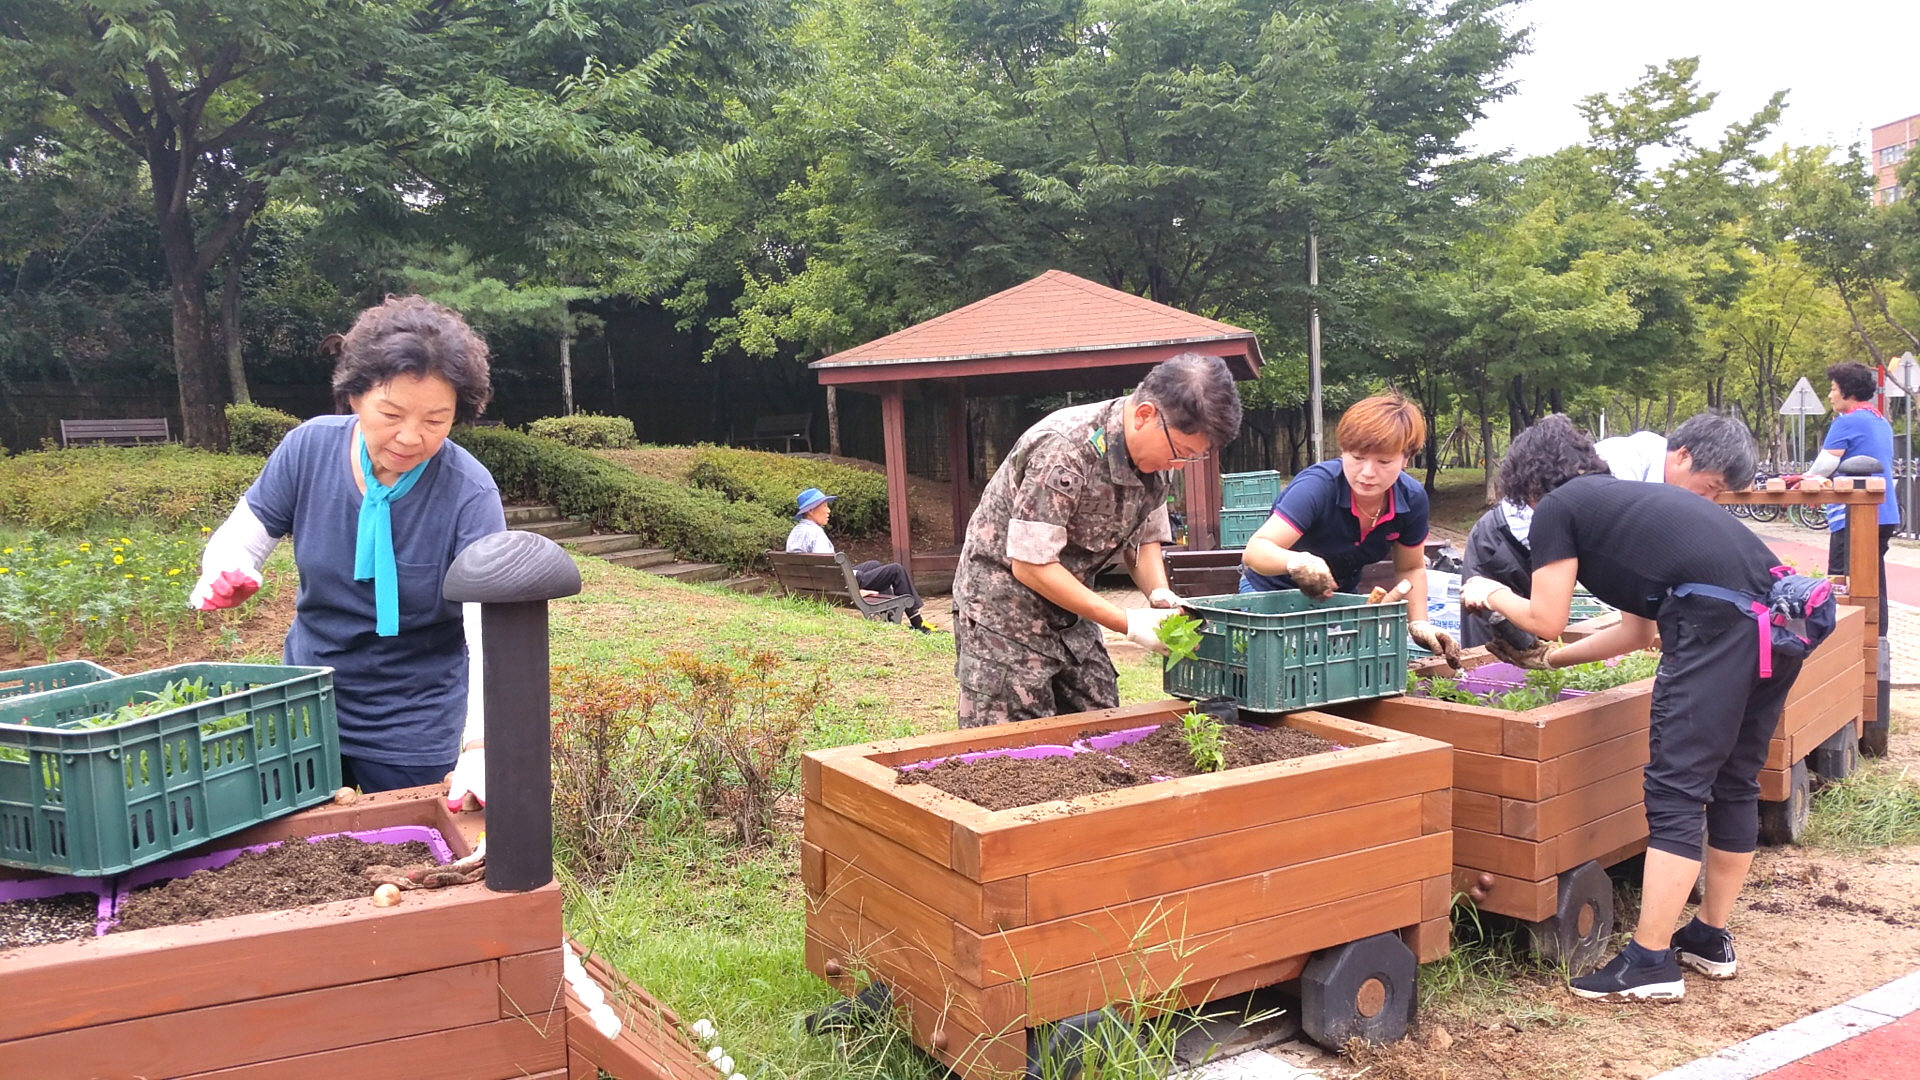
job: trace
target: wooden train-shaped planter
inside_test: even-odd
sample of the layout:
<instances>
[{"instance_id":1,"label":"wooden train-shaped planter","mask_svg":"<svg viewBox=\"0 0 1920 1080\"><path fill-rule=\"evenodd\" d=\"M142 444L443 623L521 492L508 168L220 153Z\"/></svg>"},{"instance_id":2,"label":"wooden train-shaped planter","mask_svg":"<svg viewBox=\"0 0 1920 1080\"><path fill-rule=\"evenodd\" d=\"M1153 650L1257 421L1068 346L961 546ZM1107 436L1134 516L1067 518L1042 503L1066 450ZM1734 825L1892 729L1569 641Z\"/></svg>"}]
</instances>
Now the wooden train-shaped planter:
<instances>
[{"instance_id":1,"label":"wooden train-shaped planter","mask_svg":"<svg viewBox=\"0 0 1920 1080\"><path fill-rule=\"evenodd\" d=\"M1508 711L1407 695L1332 706L1331 711L1377 726L1426 736L1454 746L1454 886L1482 909L1524 921L1540 956L1579 968L1600 959L1614 930L1613 891L1605 868L1645 851L1647 836L1642 787L1652 690L1652 679L1524 711ZM1835 777L1849 771L1861 701L1863 610L1843 605L1834 634L1806 661L1784 708L1762 776L1762 837L1773 844L1796 841L1806 821L1809 758L1815 772ZM1448 674L1436 659L1415 666L1416 675ZM1475 648L1462 661L1469 670L1492 659Z\"/></svg>"},{"instance_id":2,"label":"wooden train-shaped planter","mask_svg":"<svg viewBox=\"0 0 1920 1080\"><path fill-rule=\"evenodd\" d=\"M968 1079L1029 1075L1044 1057L1071 1053L1075 1035L1109 1008L1176 1008L1299 978L1304 1028L1316 1039L1339 1046L1349 1036L1396 1039L1412 1017L1415 967L1445 954L1449 940L1452 753L1436 741L1311 711L1272 719L1340 743L1332 752L994 812L926 785L896 785L896 766L954 753L1046 743L1177 719L1187 703L1166 702L817 751L804 758L805 832L801 865L808 898L806 954L808 967L863 1004L900 1007L917 1043Z\"/></svg>"},{"instance_id":3,"label":"wooden train-shaped planter","mask_svg":"<svg viewBox=\"0 0 1920 1080\"><path fill-rule=\"evenodd\" d=\"M494 892L481 883L405 893L401 904L386 908L358 899L0 951L8 1007L0 1013L0 1076L25 1078L350 1076L402 1080L560 1080L608 1072L624 1080L684 1080L713 1074L703 1055L684 1038L677 1020L605 966L588 960L591 976L624 1022L617 1035L602 1035L563 977L561 895L557 884L524 893ZM202 852L333 833L422 825L438 829L456 855L466 854L484 822L478 814L450 815L436 789L412 789L304 811L213 841Z\"/></svg>"}]
</instances>

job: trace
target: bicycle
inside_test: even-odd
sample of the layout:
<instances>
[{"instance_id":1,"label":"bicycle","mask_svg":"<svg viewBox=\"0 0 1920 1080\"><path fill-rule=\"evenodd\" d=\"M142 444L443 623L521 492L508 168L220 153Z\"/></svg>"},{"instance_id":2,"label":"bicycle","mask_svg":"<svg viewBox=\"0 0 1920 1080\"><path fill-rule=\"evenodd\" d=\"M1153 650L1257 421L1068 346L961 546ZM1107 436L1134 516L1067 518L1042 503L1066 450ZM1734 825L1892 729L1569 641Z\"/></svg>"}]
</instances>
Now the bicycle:
<instances>
[{"instance_id":1,"label":"bicycle","mask_svg":"<svg viewBox=\"0 0 1920 1080\"><path fill-rule=\"evenodd\" d=\"M1756 503L1752 504L1738 504L1745 512L1738 515L1760 522L1770 522L1779 517L1782 508L1779 504L1767 503ZM1753 490L1763 490L1769 478L1765 472L1757 472L1752 483Z\"/></svg>"}]
</instances>

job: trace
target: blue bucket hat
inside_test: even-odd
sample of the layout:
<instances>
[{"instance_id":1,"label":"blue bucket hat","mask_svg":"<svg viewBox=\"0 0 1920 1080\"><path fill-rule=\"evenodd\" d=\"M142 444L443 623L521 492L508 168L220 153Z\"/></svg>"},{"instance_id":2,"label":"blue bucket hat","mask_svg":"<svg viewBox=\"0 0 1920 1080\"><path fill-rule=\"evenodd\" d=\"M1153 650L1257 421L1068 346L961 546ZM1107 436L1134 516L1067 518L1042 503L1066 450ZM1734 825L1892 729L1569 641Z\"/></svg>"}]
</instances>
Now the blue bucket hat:
<instances>
[{"instance_id":1,"label":"blue bucket hat","mask_svg":"<svg viewBox=\"0 0 1920 1080\"><path fill-rule=\"evenodd\" d=\"M797 508L796 519L806 514L823 503L830 503L837 500L838 496L827 495L817 488L808 488L801 492L796 498Z\"/></svg>"}]
</instances>

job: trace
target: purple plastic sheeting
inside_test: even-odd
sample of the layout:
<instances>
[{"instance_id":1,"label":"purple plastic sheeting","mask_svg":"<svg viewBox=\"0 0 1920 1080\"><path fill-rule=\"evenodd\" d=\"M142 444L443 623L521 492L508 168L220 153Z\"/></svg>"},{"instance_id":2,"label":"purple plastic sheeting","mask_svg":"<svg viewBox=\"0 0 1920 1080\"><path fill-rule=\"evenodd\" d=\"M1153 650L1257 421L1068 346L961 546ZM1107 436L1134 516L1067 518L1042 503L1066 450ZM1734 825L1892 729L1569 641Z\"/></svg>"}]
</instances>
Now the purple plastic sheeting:
<instances>
[{"instance_id":1,"label":"purple plastic sheeting","mask_svg":"<svg viewBox=\"0 0 1920 1080\"><path fill-rule=\"evenodd\" d=\"M112 918L115 893L101 878L58 875L33 879L0 881L0 903L22 900L37 900L77 893L94 893L98 900L95 936L105 935Z\"/></svg>"},{"instance_id":2,"label":"purple plastic sheeting","mask_svg":"<svg viewBox=\"0 0 1920 1080\"><path fill-rule=\"evenodd\" d=\"M219 868L232 862L244 853L268 850L281 842L217 851L206 855L172 859L137 868L124 874L112 896L113 912L137 888L159 881L185 877L202 870ZM331 833L303 838L310 843L343 836L370 843L395 844L417 841L426 843L441 865L454 861L452 851L439 830L425 826L394 826L380 829Z\"/></svg>"},{"instance_id":3,"label":"purple plastic sheeting","mask_svg":"<svg viewBox=\"0 0 1920 1080\"><path fill-rule=\"evenodd\" d=\"M1082 751L1073 746L1044 744L1030 746L992 749L942 757L896 766L901 771L929 769L948 761L959 761L965 763L1001 757L1031 759L1072 756Z\"/></svg>"},{"instance_id":4,"label":"purple plastic sheeting","mask_svg":"<svg viewBox=\"0 0 1920 1080\"><path fill-rule=\"evenodd\" d=\"M1159 729L1162 725L1156 724L1148 726L1112 731L1093 736L1076 739L1072 745L1077 749L1084 752L1090 751L1103 752L1122 746L1141 741Z\"/></svg>"}]
</instances>

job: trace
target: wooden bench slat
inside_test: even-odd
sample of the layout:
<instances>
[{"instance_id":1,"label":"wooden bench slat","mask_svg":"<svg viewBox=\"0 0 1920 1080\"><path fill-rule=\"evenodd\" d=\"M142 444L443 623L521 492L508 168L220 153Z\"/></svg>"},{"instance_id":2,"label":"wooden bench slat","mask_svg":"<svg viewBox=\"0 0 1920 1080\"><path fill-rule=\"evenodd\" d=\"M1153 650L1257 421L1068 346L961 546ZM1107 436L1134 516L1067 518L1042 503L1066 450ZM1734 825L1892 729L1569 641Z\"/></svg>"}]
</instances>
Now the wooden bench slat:
<instances>
[{"instance_id":1,"label":"wooden bench slat","mask_svg":"<svg viewBox=\"0 0 1920 1080\"><path fill-rule=\"evenodd\" d=\"M752 435L746 441L750 445L783 441L785 452L791 452L794 441L800 442L811 452L810 432L813 417L811 413L765 415L756 419Z\"/></svg>"},{"instance_id":2,"label":"wooden bench slat","mask_svg":"<svg viewBox=\"0 0 1920 1080\"><path fill-rule=\"evenodd\" d=\"M169 422L165 417L151 418L60 420L62 447L78 443L95 443L115 445L136 445L145 440L165 442L171 440Z\"/></svg>"},{"instance_id":3,"label":"wooden bench slat","mask_svg":"<svg viewBox=\"0 0 1920 1080\"><path fill-rule=\"evenodd\" d=\"M907 608L912 605L912 596L862 596L854 573L852 560L843 552L824 554L767 551L765 557L780 586L788 593L848 604L868 618L879 618L896 623L904 621Z\"/></svg>"}]
</instances>

